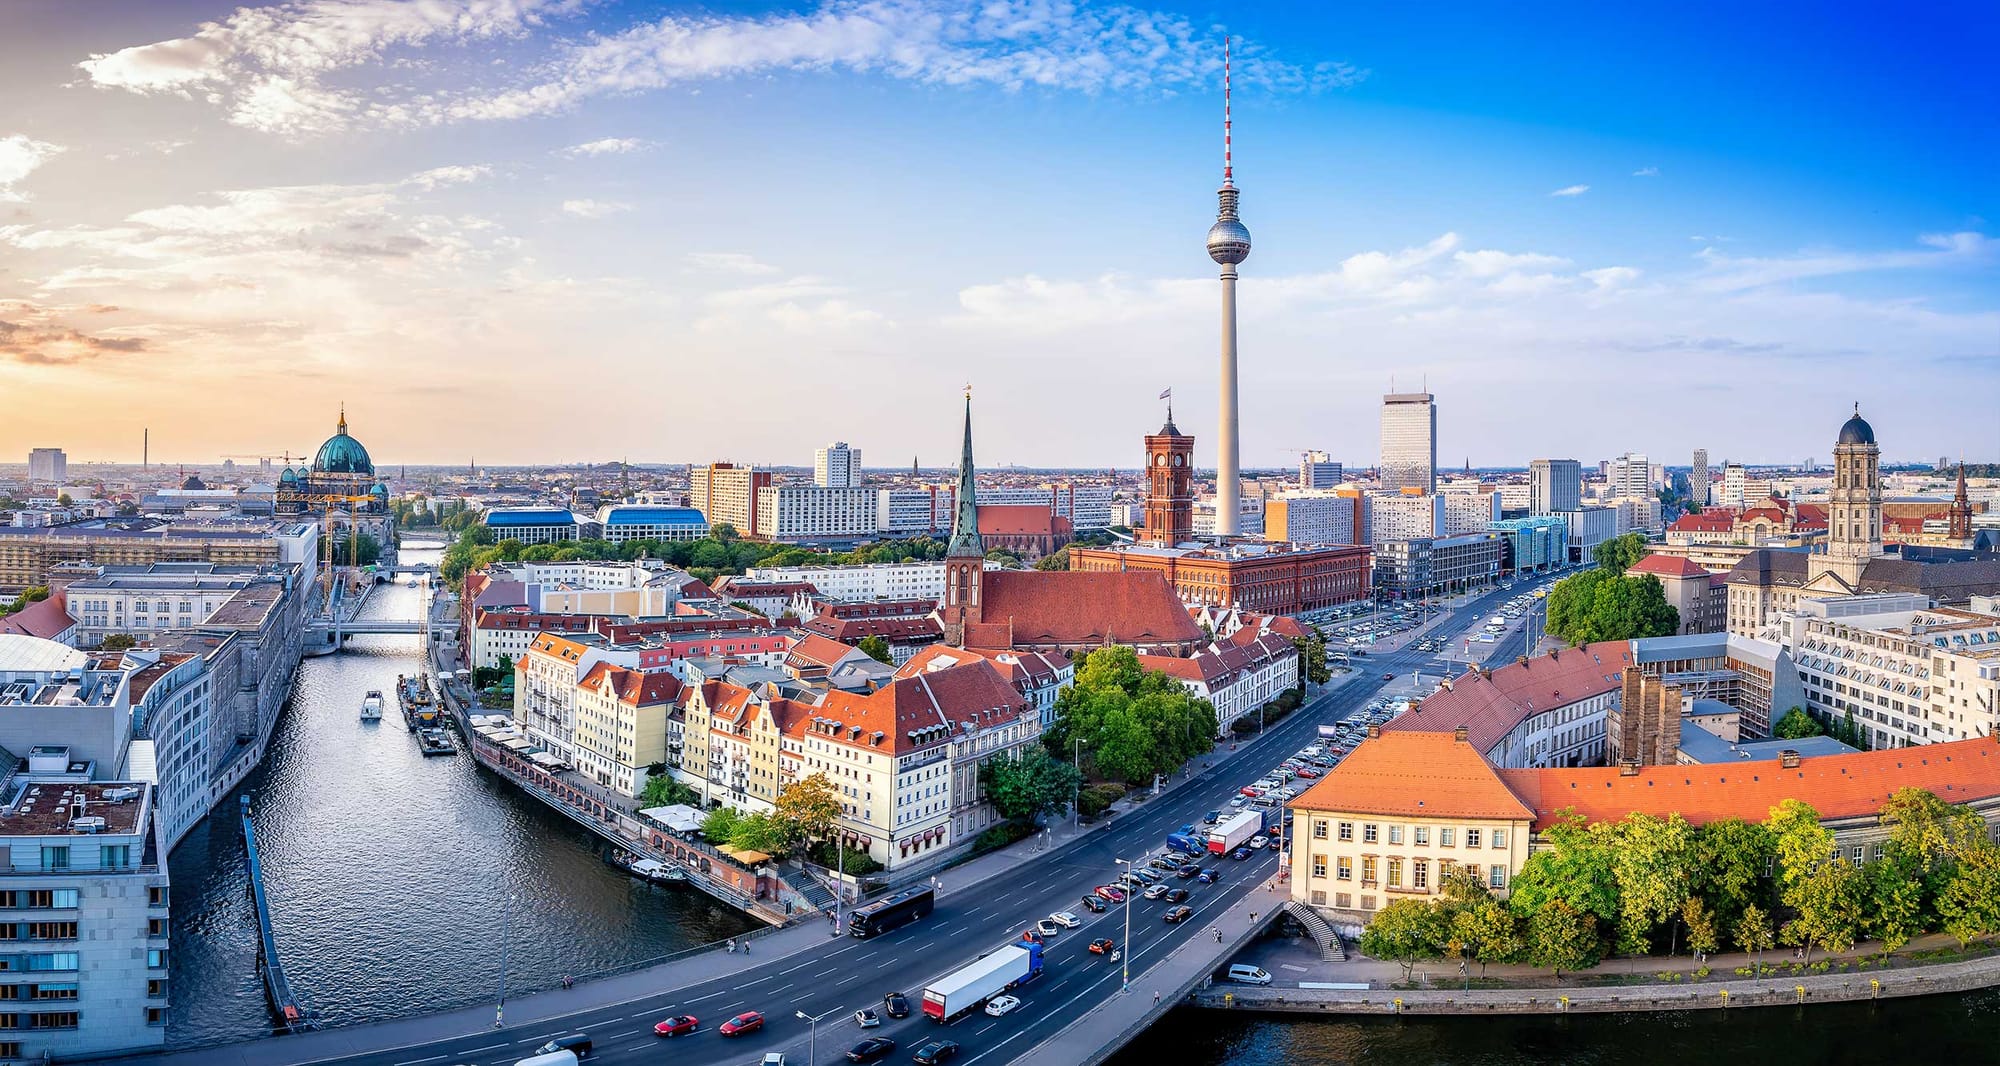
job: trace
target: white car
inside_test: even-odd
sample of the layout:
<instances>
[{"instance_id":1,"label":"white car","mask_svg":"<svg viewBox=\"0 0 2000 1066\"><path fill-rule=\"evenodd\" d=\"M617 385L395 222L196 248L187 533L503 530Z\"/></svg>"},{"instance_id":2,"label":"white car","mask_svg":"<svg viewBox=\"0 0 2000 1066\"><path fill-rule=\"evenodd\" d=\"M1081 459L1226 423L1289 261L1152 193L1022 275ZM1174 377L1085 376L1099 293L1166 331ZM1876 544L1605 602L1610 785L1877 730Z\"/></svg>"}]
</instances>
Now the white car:
<instances>
[{"instance_id":1,"label":"white car","mask_svg":"<svg viewBox=\"0 0 2000 1066\"><path fill-rule=\"evenodd\" d=\"M984 1008L985 1013L994 1017L1001 1017L1017 1009L1021 1003L1020 998L1010 995L1000 995L989 1001Z\"/></svg>"},{"instance_id":2,"label":"white car","mask_svg":"<svg viewBox=\"0 0 2000 1066\"><path fill-rule=\"evenodd\" d=\"M1044 937L1052 937L1058 935L1065 927L1049 918L1043 918L1036 923L1036 932Z\"/></svg>"},{"instance_id":3,"label":"white car","mask_svg":"<svg viewBox=\"0 0 2000 1066\"><path fill-rule=\"evenodd\" d=\"M1252 837L1247 845L1253 850L1261 850L1268 844L1269 838L1264 835L1260 834Z\"/></svg>"},{"instance_id":4,"label":"white car","mask_svg":"<svg viewBox=\"0 0 2000 1066\"><path fill-rule=\"evenodd\" d=\"M1156 900L1162 897L1170 890L1170 886L1163 884L1156 884L1148 887L1143 894L1144 898L1150 900Z\"/></svg>"},{"instance_id":5,"label":"white car","mask_svg":"<svg viewBox=\"0 0 2000 1066\"><path fill-rule=\"evenodd\" d=\"M1248 801L1248 797L1239 794L1230 798L1228 805L1233 808L1241 808Z\"/></svg>"},{"instance_id":6,"label":"white car","mask_svg":"<svg viewBox=\"0 0 2000 1066\"><path fill-rule=\"evenodd\" d=\"M1072 912L1055 912L1049 916L1050 920L1065 928L1072 929L1078 928L1082 923L1080 918Z\"/></svg>"}]
</instances>

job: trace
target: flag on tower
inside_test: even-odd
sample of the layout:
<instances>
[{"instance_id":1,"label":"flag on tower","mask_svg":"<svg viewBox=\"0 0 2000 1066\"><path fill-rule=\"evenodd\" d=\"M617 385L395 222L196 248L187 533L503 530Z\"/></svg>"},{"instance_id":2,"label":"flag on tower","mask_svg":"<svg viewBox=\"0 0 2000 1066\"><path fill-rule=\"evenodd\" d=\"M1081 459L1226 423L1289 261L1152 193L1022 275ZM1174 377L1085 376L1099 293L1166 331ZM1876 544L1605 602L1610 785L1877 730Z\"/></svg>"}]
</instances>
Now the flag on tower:
<instances>
[{"instance_id":1,"label":"flag on tower","mask_svg":"<svg viewBox=\"0 0 2000 1066\"><path fill-rule=\"evenodd\" d=\"M1158 398L1162 400L1170 399L1171 395L1171 389L1169 388L1160 393Z\"/></svg>"}]
</instances>

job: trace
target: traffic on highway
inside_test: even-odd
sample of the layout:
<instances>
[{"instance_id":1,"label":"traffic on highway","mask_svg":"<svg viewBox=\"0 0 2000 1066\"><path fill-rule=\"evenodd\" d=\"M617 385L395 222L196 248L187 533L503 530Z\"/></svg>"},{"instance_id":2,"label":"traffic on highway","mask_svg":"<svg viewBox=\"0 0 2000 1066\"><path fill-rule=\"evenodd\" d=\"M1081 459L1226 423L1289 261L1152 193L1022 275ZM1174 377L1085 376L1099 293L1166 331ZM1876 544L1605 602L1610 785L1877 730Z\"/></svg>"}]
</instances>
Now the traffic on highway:
<instances>
[{"instance_id":1,"label":"traffic on highway","mask_svg":"<svg viewBox=\"0 0 2000 1066\"><path fill-rule=\"evenodd\" d=\"M1432 661L1415 643L1357 661L1368 665L1262 733L1220 748L1159 797L1023 867L945 893L914 886L859 910L841 937L745 966L722 981L676 988L571 1015L322 1062L362 1066L556 1066L658 1062L669 1053L677 1066L817 1066L824 1063L885 1061L995 1066L1016 1060L1144 972L1188 937L1222 936L1209 919L1278 873L1285 847L1283 804L1332 768L1359 741L1363 727L1396 712L1374 671L1402 677ZM1480 630L1511 591L1497 588L1431 629L1447 642ZM1473 645L1491 655L1515 655L1523 634L1516 625L1494 642Z\"/></svg>"}]
</instances>

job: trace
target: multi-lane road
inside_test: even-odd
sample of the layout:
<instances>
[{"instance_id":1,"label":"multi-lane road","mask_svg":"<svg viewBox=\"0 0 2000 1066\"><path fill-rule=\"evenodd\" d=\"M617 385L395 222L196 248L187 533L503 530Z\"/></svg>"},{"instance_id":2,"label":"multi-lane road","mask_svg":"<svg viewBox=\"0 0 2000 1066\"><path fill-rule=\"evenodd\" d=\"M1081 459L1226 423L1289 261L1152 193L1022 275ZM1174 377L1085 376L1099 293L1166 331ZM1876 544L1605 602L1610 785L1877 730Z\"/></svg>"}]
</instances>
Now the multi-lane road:
<instances>
[{"instance_id":1,"label":"multi-lane road","mask_svg":"<svg viewBox=\"0 0 2000 1066\"><path fill-rule=\"evenodd\" d=\"M1167 883L1190 889L1195 916L1178 925L1163 924L1164 901L1130 901L1130 940L1122 932L1128 916L1119 905L1097 915L1081 906L1082 895L1117 878L1119 858L1137 859L1158 853L1168 832L1226 804L1230 796L1314 738L1316 725L1348 717L1386 686L1380 674L1404 675L1435 662L1434 656L1405 648L1356 660L1361 675L1333 689L1265 732L1214 754L1195 779L1100 830L977 886L952 886L928 919L867 941L843 937L740 970L725 979L511 1028L327 1061L348 1066L509 1066L555 1033L587 1032L595 1044L589 1062L610 1065L671 1060L679 1066L756 1064L765 1052L782 1051L789 1066L844 1062L846 1049L867 1035L893 1038L899 1046L885 1061L903 1064L926 1039L950 1039L962 1046L957 1066L995 1066L1012 1061L1118 990L1124 964L1135 980L1184 938L1214 935L1208 919L1276 872L1277 853L1263 849L1244 861L1214 859L1224 878L1213 886L1169 879ZM1021 1008L997 1020L978 1011L944 1027L920 1015L922 987L994 947L1013 941L1038 919L1056 911L1072 911L1085 923L1048 940L1044 975L1020 989ZM855 1009L880 1006L892 990L908 994L914 1014L863 1033L850 1018ZM1469 604L1445 623L1453 636L1482 623L1491 607L1509 595L1498 590ZM752 1009L767 1019L762 1031L734 1038L718 1034L719 1023ZM700 1019L695 1033L667 1039L654 1036L654 1022L683 1013ZM1087 953L1088 942L1100 936L1118 941L1126 956L1118 962ZM1523 640L1517 626L1489 654L1511 658ZM824 1017L814 1034L798 1012Z\"/></svg>"}]
</instances>

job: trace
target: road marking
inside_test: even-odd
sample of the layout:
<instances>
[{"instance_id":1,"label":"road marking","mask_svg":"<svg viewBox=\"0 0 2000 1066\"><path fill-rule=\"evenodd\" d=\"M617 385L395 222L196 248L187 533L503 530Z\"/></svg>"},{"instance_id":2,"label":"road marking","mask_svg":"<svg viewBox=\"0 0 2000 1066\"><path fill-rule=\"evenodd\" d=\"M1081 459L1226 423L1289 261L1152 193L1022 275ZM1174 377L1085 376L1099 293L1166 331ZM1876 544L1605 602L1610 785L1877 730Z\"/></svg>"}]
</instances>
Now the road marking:
<instances>
[{"instance_id":1,"label":"road marking","mask_svg":"<svg viewBox=\"0 0 2000 1066\"><path fill-rule=\"evenodd\" d=\"M729 993L726 991L720 991L706 996L698 997L687 1000L686 1002L691 1003L701 1002L708 999L712 999Z\"/></svg>"},{"instance_id":2,"label":"road marking","mask_svg":"<svg viewBox=\"0 0 2000 1066\"><path fill-rule=\"evenodd\" d=\"M471 1055L507 1047L507 1043L501 1043L472 1049L467 1049L456 1054Z\"/></svg>"},{"instance_id":3,"label":"road marking","mask_svg":"<svg viewBox=\"0 0 2000 1066\"><path fill-rule=\"evenodd\" d=\"M394 1064L396 1066L414 1066L416 1064L434 1061L447 1058L447 1055L441 1054L424 1058L408 1060Z\"/></svg>"},{"instance_id":4,"label":"road marking","mask_svg":"<svg viewBox=\"0 0 2000 1066\"><path fill-rule=\"evenodd\" d=\"M834 967L815 975L814 974L815 979L830 975L839 971L840 967Z\"/></svg>"},{"instance_id":5,"label":"road marking","mask_svg":"<svg viewBox=\"0 0 2000 1066\"><path fill-rule=\"evenodd\" d=\"M785 975L808 966L816 964L824 959L816 959L779 971L777 975Z\"/></svg>"},{"instance_id":6,"label":"road marking","mask_svg":"<svg viewBox=\"0 0 2000 1066\"><path fill-rule=\"evenodd\" d=\"M753 987L766 981L773 980L776 975L767 975L767 976L745 983L738 987L745 988Z\"/></svg>"}]
</instances>

